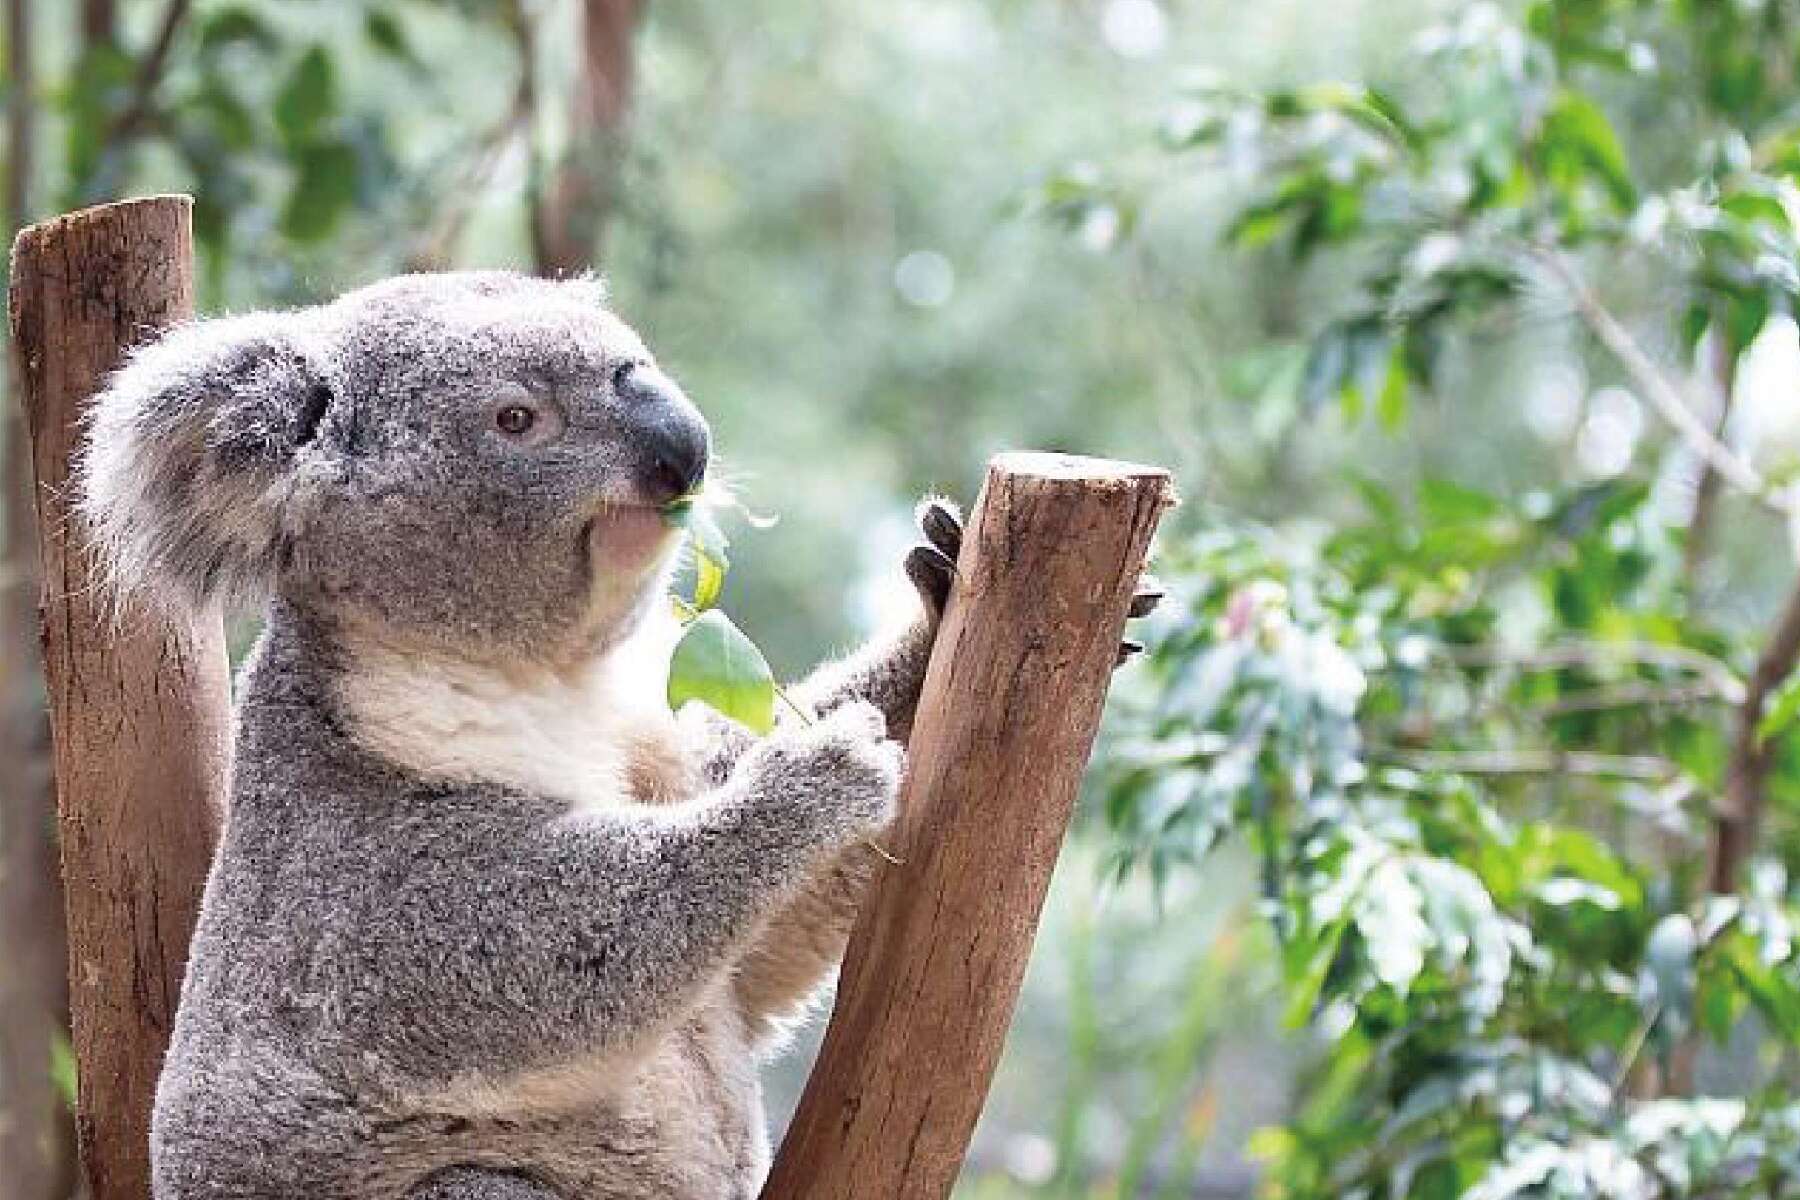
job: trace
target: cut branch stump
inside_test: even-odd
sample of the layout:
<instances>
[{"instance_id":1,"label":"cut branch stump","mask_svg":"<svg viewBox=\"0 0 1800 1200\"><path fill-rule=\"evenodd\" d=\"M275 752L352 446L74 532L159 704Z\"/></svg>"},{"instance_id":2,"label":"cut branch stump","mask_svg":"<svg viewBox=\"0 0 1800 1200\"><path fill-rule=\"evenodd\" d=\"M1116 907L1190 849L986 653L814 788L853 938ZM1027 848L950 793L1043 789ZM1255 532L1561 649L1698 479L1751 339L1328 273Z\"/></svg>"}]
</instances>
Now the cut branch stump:
<instances>
[{"instance_id":1,"label":"cut branch stump","mask_svg":"<svg viewBox=\"0 0 1800 1200\"><path fill-rule=\"evenodd\" d=\"M932 656L910 742L899 822L888 841L899 862L882 867L853 931L826 1040L763 1194L764 1200L944 1200L955 1183L1002 1048L1049 882L1092 745L1129 605L1152 533L1172 496L1170 477L1161 470L1096 460L1026 453L994 459L965 537L951 600Z\"/></svg>"},{"instance_id":2,"label":"cut branch stump","mask_svg":"<svg viewBox=\"0 0 1800 1200\"><path fill-rule=\"evenodd\" d=\"M69 469L85 407L127 350L192 315L191 200L168 195L84 210L23 230L13 248L10 314L32 450L43 588L40 611L68 921L73 1042L80 1081L77 1118L84 1170L92 1200L144 1200L149 1194L148 1128L154 1091L174 1017L191 933L223 806L229 755L228 666L221 620L215 612L195 620L129 609L122 613L99 584L81 527L70 508Z\"/></svg>"}]
</instances>

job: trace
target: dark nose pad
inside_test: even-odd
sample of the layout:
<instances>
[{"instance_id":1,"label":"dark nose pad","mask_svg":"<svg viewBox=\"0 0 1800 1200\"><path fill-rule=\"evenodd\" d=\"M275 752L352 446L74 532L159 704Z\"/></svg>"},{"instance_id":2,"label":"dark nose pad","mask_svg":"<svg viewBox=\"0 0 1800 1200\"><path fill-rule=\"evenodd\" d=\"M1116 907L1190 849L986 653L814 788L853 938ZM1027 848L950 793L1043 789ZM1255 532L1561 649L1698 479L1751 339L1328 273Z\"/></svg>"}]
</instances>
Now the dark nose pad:
<instances>
[{"instance_id":1,"label":"dark nose pad","mask_svg":"<svg viewBox=\"0 0 1800 1200\"><path fill-rule=\"evenodd\" d=\"M703 481L709 458L709 435L704 423L685 414L677 412L648 426L646 430L652 466L652 487L658 501L672 500L696 491Z\"/></svg>"},{"instance_id":2,"label":"dark nose pad","mask_svg":"<svg viewBox=\"0 0 1800 1200\"><path fill-rule=\"evenodd\" d=\"M654 502L665 502L696 491L704 479L710 452L710 432L703 418L672 381L653 366L635 365L625 368L615 380L619 398L640 429L649 466L649 486Z\"/></svg>"}]
</instances>

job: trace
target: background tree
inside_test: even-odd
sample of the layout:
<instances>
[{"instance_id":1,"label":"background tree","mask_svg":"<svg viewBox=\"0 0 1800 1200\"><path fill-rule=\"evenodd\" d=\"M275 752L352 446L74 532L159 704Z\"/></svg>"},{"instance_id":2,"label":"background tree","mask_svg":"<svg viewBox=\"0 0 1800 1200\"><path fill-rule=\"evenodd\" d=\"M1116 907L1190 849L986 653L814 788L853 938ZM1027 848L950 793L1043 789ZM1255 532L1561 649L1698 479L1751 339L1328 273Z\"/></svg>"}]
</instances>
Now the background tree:
<instances>
[{"instance_id":1,"label":"background tree","mask_svg":"<svg viewBox=\"0 0 1800 1200\"><path fill-rule=\"evenodd\" d=\"M1469 5L1417 37L1392 90L1333 81L1260 91L1210 76L1192 81L1164 127L1164 145L1181 155L1219 146L1254 163L1255 193L1223 230L1230 243L1306 265L1329 254L1350 285L1327 322L1303 328L1274 376L1307 414L1329 401L1398 435L1420 402L1463 416L1468 365L1512 352L1514 402L1548 366L1602 377L1562 469L1489 470L1549 484L1498 495L1430 474L1413 488L1353 477L1365 514L1310 533L1255 528L1214 509L1174 561L1191 584L1189 615L1157 649L1159 694L1145 703L1106 808L1123 869L1141 862L1159 879L1235 833L1254 851L1292 1013L1332 1038L1293 1122L1265 1140L1274 1194L1289 1196L1750 1196L1796 1186L1793 1044L1800 1033L1800 966L1792 952L1795 754L1800 593L1785 601L1766 635L1720 622L1709 569L1720 504L1735 494L1779 560L1794 506L1785 447L1767 436L1754 447L1734 405L1749 356L1793 341L1795 115L1788 98L1800 32L1798 7L1561 0L1519 6ZM1078 229L1131 211L1131 192L1090 177L1052 180L1041 205ZM1645 137L1622 134L1609 110L1637 121ZM1790 374L1772 404L1792 406ZM1720 1049L1696 1060L1700 1033Z\"/></svg>"}]
</instances>

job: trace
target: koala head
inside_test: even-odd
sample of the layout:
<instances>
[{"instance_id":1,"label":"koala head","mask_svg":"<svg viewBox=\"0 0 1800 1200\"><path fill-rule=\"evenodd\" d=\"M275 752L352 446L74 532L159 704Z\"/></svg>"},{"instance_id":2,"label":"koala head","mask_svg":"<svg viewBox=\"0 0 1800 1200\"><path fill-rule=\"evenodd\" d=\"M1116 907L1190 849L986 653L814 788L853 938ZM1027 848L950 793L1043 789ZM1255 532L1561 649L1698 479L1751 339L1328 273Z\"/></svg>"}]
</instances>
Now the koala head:
<instances>
[{"instance_id":1,"label":"koala head","mask_svg":"<svg viewBox=\"0 0 1800 1200\"><path fill-rule=\"evenodd\" d=\"M275 592L312 614L404 643L550 662L606 648L659 596L676 535L661 510L700 484L710 454L708 426L631 329L605 307L603 289L595 280L551 282L500 271L405 276L360 290L318 308L201 321L178 329L135 354L96 401L78 474L78 507L109 576L129 592L151 587L190 605Z\"/></svg>"}]
</instances>

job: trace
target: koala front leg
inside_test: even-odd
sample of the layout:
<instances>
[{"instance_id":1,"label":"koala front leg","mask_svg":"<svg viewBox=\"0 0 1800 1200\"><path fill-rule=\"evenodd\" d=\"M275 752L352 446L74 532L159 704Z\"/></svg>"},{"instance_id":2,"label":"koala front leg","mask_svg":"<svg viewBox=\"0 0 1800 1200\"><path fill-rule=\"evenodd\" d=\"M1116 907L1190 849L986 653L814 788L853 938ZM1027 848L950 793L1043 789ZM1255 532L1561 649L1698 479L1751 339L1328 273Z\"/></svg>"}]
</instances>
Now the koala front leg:
<instances>
[{"instance_id":1,"label":"koala front leg","mask_svg":"<svg viewBox=\"0 0 1800 1200\"><path fill-rule=\"evenodd\" d=\"M747 752L725 784L687 805L576 812L513 839L504 824L490 824L458 848L455 872L414 870L380 900L385 943L370 952L385 965L379 974L358 968L356 976L399 981L396 996L358 1008L372 1039L398 1009L418 1014L405 1043L455 1048L444 1065L491 1076L526 1063L559 1062L575 1054L630 1053L679 1019L709 987L729 983L731 967L766 921L847 847L861 843L890 820L902 762L901 747L884 739L880 713L862 705L845 707L810 727L785 731ZM438 1073L429 1062L413 1064L422 1075Z\"/></svg>"},{"instance_id":2,"label":"koala front leg","mask_svg":"<svg viewBox=\"0 0 1800 1200\"><path fill-rule=\"evenodd\" d=\"M904 744L908 740L929 657L955 573L955 558L961 546L962 528L953 502L929 497L918 504L918 519L925 541L909 550L905 568L922 602L921 615L899 632L873 641L842 660L823 665L789 689L789 696L804 713L824 715L850 702L866 702L880 711L887 722L887 735ZM705 749L702 777L715 787L728 777L737 760L758 740L739 724L710 713L699 715ZM778 723L785 728L802 723L785 705L777 713Z\"/></svg>"}]
</instances>

